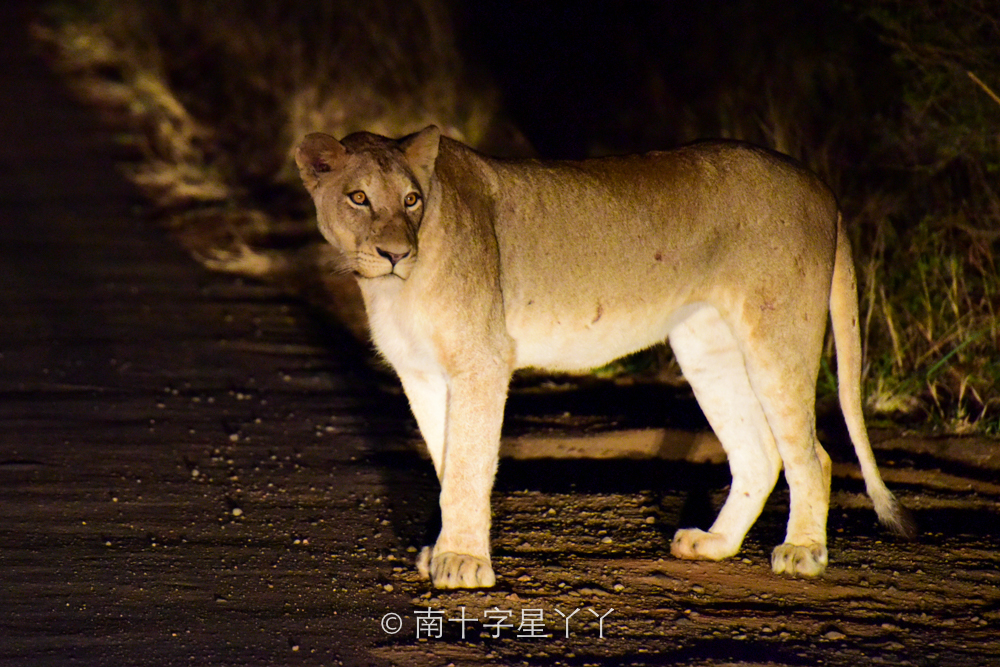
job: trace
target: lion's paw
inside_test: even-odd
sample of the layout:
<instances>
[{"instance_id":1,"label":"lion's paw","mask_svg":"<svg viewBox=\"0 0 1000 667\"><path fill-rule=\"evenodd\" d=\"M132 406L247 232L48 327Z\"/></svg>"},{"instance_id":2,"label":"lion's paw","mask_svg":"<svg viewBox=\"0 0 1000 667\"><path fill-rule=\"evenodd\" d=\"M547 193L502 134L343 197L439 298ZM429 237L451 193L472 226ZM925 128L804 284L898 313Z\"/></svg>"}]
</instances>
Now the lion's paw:
<instances>
[{"instance_id":1,"label":"lion's paw","mask_svg":"<svg viewBox=\"0 0 1000 667\"><path fill-rule=\"evenodd\" d=\"M735 552L729 540L725 535L703 531L699 529L680 529L675 534L671 544L671 554L675 557L685 559L720 560L732 556Z\"/></svg>"},{"instance_id":2,"label":"lion's paw","mask_svg":"<svg viewBox=\"0 0 1000 667\"><path fill-rule=\"evenodd\" d=\"M801 577L817 577L825 571L828 561L828 555L825 545L818 543L807 545L795 545L786 543L776 547L772 553L772 568L775 573Z\"/></svg>"},{"instance_id":3,"label":"lion's paw","mask_svg":"<svg viewBox=\"0 0 1000 667\"><path fill-rule=\"evenodd\" d=\"M433 547L424 547L417 560L417 567L420 574L424 579L430 579L434 588L487 588L495 585L495 575L489 561L472 555L449 552L433 554Z\"/></svg>"}]
</instances>

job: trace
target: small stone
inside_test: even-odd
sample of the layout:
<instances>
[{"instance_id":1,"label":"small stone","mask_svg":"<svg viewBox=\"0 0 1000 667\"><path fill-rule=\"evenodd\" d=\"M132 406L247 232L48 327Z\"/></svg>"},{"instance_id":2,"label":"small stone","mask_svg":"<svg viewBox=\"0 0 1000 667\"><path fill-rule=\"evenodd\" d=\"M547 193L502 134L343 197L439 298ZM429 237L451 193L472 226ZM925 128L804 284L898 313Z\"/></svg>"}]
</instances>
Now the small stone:
<instances>
[{"instance_id":1,"label":"small stone","mask_svg":"<svg viewBox=\"0 0 1000 667\"><path fill-rule=\"evenodd\" d=\"M831 630L824 634L824 638L831 641L837 641L845 639L846 635L836 630Z\"/></svg>"},{"instance_id":2,"label":"small stone","mask_svg":"<svg viewBox=\"0 0 1000 667\"><path fill-rule=\"evenodd\" d=\"M243 510L242 509L238 507L234 507L231 511L232 515L236 517L242 516L243 512Z\"/></svg>"}]
</instances>

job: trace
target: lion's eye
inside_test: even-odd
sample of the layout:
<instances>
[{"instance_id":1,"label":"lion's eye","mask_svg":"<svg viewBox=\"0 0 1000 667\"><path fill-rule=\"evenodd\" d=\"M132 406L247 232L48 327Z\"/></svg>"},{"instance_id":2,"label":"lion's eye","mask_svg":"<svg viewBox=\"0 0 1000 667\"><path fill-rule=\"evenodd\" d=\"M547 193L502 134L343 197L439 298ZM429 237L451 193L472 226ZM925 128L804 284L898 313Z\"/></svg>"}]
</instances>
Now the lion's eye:
<instances>
[{"instance_id":1,"label":"lion's eye","mask_svg":"<svg viewBox=\"0 0 1000 667\"><path fill-rule=\"evenodd\" d=\"M350 199L355 205L362 206L368 205L369 202L366 194L362 191L356 191L348 194Z\"/></svg>"},{"instance_id":2,"label":"lion's eye","mask_svg":"<svg viewBox=\"0 0 1000 667\"><path fill-rule=\"evenodd\" d=\"M414 192L410 192L405 196L404 201L405 206L409 207L413 207L417 205L421 200L420 195Z\"/></svg>"}]
</instances>

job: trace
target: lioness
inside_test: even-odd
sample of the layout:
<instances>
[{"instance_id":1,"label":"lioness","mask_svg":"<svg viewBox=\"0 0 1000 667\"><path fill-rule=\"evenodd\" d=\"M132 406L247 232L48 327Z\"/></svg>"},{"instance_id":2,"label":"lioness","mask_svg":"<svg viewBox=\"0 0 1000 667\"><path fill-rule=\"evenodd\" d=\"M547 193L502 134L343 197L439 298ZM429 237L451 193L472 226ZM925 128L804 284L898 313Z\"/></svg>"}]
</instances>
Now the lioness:
<instances>
[{"instance_id":1,"label":"lioness","mask_svg":"<svg viewBox=\"0 0 1000 667\"><path fill-rule=\"evenodd\" d=\"M878 518L898 533L911 531L902 508L880 479L863 422L860 393L860 348L855 269L834 196L816 176L784 156L739 142L705 142L665 152L578 161L499 160L486 157L430 128L398 140L357 132L340 141L321 133L309 134L296 149L296 164L317 208L319 228L358 278L376 347L397 372L441 483L442 528L435 545L423 550L417 566L439 588L491 587L496 581L490 558L490 495L497 464L504 404L512 371L526 366L565 371L592 368L668 339L685 376L727 454L733 478L729 496L710 530L679 529L670 549L679 558L719 560L735 554L776 483L783 464L790 491L790 514L785 542L772 551L773 571L812 578L827 567L826 530L832 464L815 436L815 391L828 311L836 339L841 405Z\"/></svg>"}]
</instances>

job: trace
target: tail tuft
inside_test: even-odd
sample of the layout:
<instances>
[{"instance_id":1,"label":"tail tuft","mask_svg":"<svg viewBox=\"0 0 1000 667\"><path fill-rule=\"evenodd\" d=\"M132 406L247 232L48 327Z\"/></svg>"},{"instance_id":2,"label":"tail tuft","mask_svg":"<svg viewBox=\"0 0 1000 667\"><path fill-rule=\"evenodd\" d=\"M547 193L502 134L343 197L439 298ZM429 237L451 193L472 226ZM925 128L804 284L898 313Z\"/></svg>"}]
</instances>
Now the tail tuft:
<instances>
[{"instance_id":1,"label":"tail tuft","mask_svg":"<svg viewBox=\"0 0 1000 667\"><path fill-rule=\"evenodd\" d=\"M910 541L916 538L918 530L914 516L905 506L900 503L896 497L883 486L880 490L870 494L874 500L875 509L881 523L897 536Z\"/></svg>"}]
</instances>

